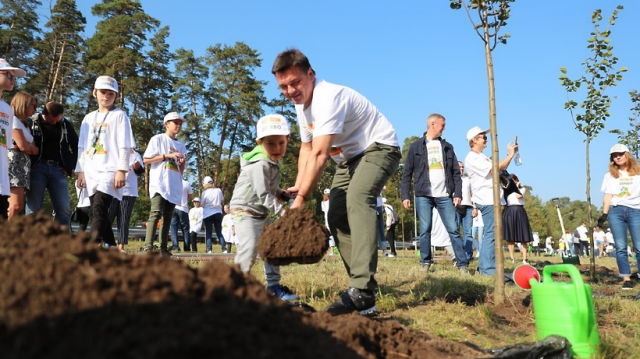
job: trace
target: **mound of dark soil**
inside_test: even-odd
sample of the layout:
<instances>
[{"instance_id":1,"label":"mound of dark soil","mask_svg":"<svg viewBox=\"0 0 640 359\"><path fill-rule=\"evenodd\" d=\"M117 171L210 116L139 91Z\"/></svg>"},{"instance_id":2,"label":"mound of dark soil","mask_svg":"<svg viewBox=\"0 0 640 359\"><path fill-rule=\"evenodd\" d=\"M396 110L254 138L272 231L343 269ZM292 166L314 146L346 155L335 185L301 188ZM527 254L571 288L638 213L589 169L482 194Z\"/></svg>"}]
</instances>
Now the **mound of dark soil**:
<instances>
[{"instance_id":1,"label":"mound of dark soil","mask_svg":"<svg viewBox=\"0 0 640 359\"><path fill-rule=\"evenodd\" d=\"M320 224L316 219L312 211L306 207L303 207L289 210L278 220L265 228L258 241L258 252L262 258L272 265L285 265L293 263L307 264L319 262L327 251L329 247L329 232L324 225Z\"/></svg>"},{"instance_id":2,"label":"mound of dark soil","mask_svg":"<svg viewBox=\"0 0 640 359\"><path fill-rule=\"evenodd\" d=\"M0 282L0 346L3 358L262 358L470 358L484 356L480 352L465 345L415 332L394 321L377 321L356 315L332 316L325 313L309 313L287 305L267 294L262 284L250 276L245 276L237 269L219 261L213 261L198 269L192 269L183 262L155 254L126 255L114 250L101 249L85 236L73 237L47 217L22 217L10 223L0 223L0 269L3 276Z\"/></svg>"}]
</instances>

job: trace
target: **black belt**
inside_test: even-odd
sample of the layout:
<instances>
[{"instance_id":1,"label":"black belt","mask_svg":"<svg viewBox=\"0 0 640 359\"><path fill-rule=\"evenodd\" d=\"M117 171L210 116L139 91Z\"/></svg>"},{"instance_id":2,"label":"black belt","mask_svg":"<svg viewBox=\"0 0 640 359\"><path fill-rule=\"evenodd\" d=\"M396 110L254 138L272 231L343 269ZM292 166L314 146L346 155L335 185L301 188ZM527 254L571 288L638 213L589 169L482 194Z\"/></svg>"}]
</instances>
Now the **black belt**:
<instances>
[{"instance_id":1,"label":"black belt","mask_svg":"<svg viewBox=\"0 0 640 359\"><path fill-rule=\"evenodd\" d=\"M42 162L50 166L52 166L61 167L61 163L53 160L47 160Z\"/></svg>"}]
</instances>

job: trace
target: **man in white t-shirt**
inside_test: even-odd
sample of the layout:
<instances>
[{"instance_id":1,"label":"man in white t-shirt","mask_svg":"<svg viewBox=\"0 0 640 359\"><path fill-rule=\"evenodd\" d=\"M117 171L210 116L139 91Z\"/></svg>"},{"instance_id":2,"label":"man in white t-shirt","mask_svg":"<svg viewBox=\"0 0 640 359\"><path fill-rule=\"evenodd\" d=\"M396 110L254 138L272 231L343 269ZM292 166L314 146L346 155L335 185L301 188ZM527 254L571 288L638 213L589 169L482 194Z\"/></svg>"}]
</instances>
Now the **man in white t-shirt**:
<instances>
[{"instance_id":1,"label":"man in white t-shirt","mask_svg":"<svg viewBox=\"0 0 640 359\"><path fill-rule=\"evenodd\" d=\"M186 157L187 151L185 145L176 138L181 129L182 124L187 121L176 112L170 112L164 117L165 133L156 135L151 138L144 154L144 164L150 164L149 179L149 192L151 200L151 208L147 224L145 241L143 251L148 252L152 250L158 222L162 218L159 238L161 255L172 255L167 246L171 220L175 206L183 201L183 191L182 178L186 165Z\"/></svg>"},{"instance_id":2,"label":"man in white t-shirt","mask_svg":"<svg viewBox=\"0 0 640 359\"><path fill-rule=\"evenodd\" d=\"M420 246L421 258L420 262L421 270L428 271L432 263L431 243L432 219L433 208L437 209L443 224L449 234L456 260L456 264L462 273L468 273L468 267L469 259L464 250L464 245L456 219L456 208L460 205L462 198L462 181L458 161L453 146L441 137L447 121L441 114L430 114L427 119L427 130L423 137L415 141L410 145L404 164L401 185L401 196L404 209L411 209L410 191L413 182L417 214L420 220Z\"/></svg>"},{"instance_id":3,"label":"man in white t-shirt","mask_svg":"<svg viewBox=\"0 0 640 359\"><path fill-rule=\"evenodd\" d=\"M330 196L329 225L350 279L348 288L338 301L324 309L333 314L341 314L355 311L367 315L377 311L375 295L377 283L374 277L377 270L377 253L376 198L391 175L397 170L401 156L397 137L393 126L379 110L363 96L352 89L317 79L307 57L297 49L289 49L279 54L274 62L272 71L284 96L295 102L300 131L301 144L298 161L298 172L295 184L290 190L298 193L290 208L299 208L310 198L324 170L327 159L331 156L337 164Z\"/></svg>"},{"instance_id":4,"label":"man in white t-shirt","mask_svg":"<svg viewBox=\"0 0 640 359\"><path fill-rule=\"evenodd\" d=\"M488 135L489 130L484 130L477 126L468 130L466 138L469 143L471 149L465 159L465 167L469 177L472 195L472 201L475 207L474 211L474 215L481 211L484 224L484 234L483 241L480 252L478 269L481 275L491 275L495 274L495 243L494 218L493 179L492 180L493 168L491 159L481 152L487 147ZM517 144L509 144L507 148L508 152L507 156L499 162L498 170L503 170L507 168L518 149Z\"/></svg>"},{"instance_id":5,"label":"man in white t-shirt","mask_svg":"<svg viewBox=\"0 0 640 359\"><path fill-rule=\"evenodd\" d=\"M581 225L576 228L576 231L578 235L578 240L580 251L580 255L584 257L588 257L589 255L590 247L589 249L589 244L587 236L588 236L588 231L586 227L586 223L582 221Z\"/></svg>"}]
</instances>

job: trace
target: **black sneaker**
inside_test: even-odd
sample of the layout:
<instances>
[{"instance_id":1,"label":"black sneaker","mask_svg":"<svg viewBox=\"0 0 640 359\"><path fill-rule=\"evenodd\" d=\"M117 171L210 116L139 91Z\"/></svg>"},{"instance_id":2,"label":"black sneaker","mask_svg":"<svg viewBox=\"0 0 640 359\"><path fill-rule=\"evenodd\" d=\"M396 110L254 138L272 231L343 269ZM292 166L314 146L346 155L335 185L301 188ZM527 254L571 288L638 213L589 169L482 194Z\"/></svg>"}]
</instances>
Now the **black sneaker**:
<instances>
[{"instance_id":1,"label":"black sneaker","mask_svg":"<svg viewBox=\"0 0 640 359\"><path fill-rule=\"evenodd\" d=\"M172 255L171 251L166 248L160 248L160 254L164 256L172 256Z\"/></svg>"},{"instance_id":2,"label":"black sneaker","mask_svg":"<svg viewBox=\"0 0 640 359\"><path fill-rule=\"evenodd\" d=\"M338 300L324 309L324 311L334 315L346 314L357 311L360 314L364 316L373 316L377 311L375 295L373 291L354 288L350 288L344 292Z\"/></svg>"},{"instance_id":3,"label":"black sneaker","mask_svg":"<svg viewBox=\"0 0 640 359\"><path fill-rule=\"evenodd\" d=\"M629 290L633 289L634 285L633 284L630 280L624 280L622 286L622 290Z\"/></svg>"}]
</instances>

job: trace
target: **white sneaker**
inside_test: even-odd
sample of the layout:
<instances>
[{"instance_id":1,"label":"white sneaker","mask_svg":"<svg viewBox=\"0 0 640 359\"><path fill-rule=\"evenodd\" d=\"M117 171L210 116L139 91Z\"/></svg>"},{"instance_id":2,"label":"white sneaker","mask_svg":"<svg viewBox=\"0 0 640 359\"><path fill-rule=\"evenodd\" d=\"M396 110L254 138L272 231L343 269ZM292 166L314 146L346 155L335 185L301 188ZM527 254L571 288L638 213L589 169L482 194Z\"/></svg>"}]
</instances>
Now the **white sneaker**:
<instances>
[{"instance_id":1,"label":"white sneaker","mask_svg":"<svg viewBox=\"0 0 640 359\"><path fill-rule=\"evenodd\" d=\"M225 250L221 253L226 254L228 253L227 250Z\"/></svg>"},{"instance_id":2,"label":"white sneaker","mask_svg":"<svg viewBox=\"0 0 640 359\"><path fill-rule=\"evenodd\" d=\"M208 251L207 254L212 254L212 251Z\"/></svg>"}]
</instances>

